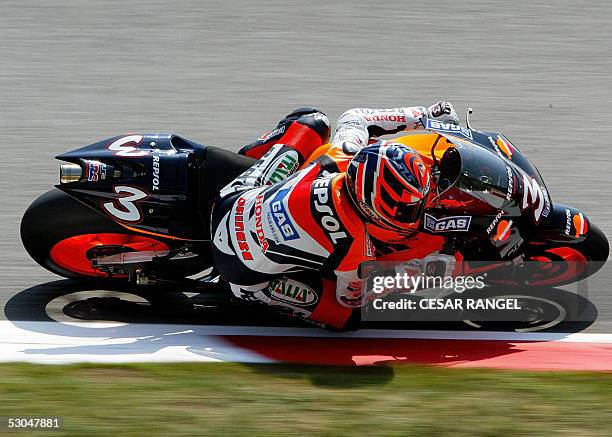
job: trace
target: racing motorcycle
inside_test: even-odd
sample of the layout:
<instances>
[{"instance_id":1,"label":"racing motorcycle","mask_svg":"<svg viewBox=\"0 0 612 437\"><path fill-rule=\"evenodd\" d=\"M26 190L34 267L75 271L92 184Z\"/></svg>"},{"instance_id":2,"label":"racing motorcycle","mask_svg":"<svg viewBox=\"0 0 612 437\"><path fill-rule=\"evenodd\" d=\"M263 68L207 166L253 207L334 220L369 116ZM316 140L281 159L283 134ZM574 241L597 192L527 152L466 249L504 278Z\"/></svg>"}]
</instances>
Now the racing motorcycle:
<instances>
[{"instance_id":1,"label":"racing motorcycle","mask_svg":"<svg viewBox=\"0 0 612 437\"><path fill-rule=\"evenodd\" d=\"M67 163L60 166L59 184L33 202L24 214L21 224L21 239L30 256L43 267L64 277L79 280L101 280L143 286L169 285L181 291L230 295L228 285L216 274L211 254L210 217L215 198L223 187L254 163L253 159L219 148L200 144L175 134L129 134L103 140L55 157ZM456 254L465 267L464 274L487 271L492 285L511 286L554 287L579 281L598 271L608 258L609 246L605 234L579 209L553 202L539 171L505 135L472 129L466 116L466 128L427 119L424 133L406 135L393 139L416 150L431 169L434 178L432 199L428 202L419 231L404 244L389 246L380 257L380 261L399 262L422 258L433 252ZM325 285L317 281L329 282L331 276L321 271L321 278L309 278L308 290ZM285 299L300 305L295 294L279 289ZM324 154L330 145L326 144L314 153L315 157Z\"/></svg>"}]
</instances>

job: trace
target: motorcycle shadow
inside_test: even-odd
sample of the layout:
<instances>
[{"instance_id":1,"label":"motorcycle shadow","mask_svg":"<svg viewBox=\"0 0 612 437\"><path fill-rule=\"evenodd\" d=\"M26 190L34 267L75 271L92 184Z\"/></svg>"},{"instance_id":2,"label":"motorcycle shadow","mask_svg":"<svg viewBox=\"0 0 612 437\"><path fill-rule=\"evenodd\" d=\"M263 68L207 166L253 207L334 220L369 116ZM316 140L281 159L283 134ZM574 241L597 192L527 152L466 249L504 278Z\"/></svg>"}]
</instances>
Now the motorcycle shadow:
<instances>
[{"instance_id":1,"label":"motorcycle shadow","mask_svg":"<svg viewBox=\"0 0 612 437\"><path fill-rule=\"evenodd\" d=\"M502 341L488 342L487 347L469 342L407 338L365 338L353 333L331 333L315 330L322 335L304 336L294 329L304 327L298 322L288 321L263 308L238 305L229 301L195 294L155 289L134 289L97 283L85 283L61 280L38 285L19 292L8 301L4 309L6 318L19 328L37 333L61 336L111 340L110 344L103 345L78 342L61 347L28 349L25 353L52 356L69 354L112 357L113 353L126 355L125 349L119 350L113 340L130 339L135 354L153 354L167 347L181 347L192 353L217 359L232 361L232 348L244 351L245 364L259 372L271 373L279 377L293 378L297 375L308 376L315 385L345 388L371 384L384 384L393 379L394 371L388 364L405 363L449 366L458 363L483 360L520 352L515 342ZM569 333L581 331L597 319L597 309L587 298L561 290L555 290L555 296L575 304L577 298L585 309L580 320L569 320L547 331L559 332L559 339ZM414 321L371 323L364 326L369 329L422 330L473 330L462 322ZM273 328L264 335L242 335L249 326ZM349 371L341 366L333 377L319 366L329 365L359 367ZM206 335L218 338L222 341L209 347L201 338ZM255 364L263 357L267 360L290 365L284 366ZM204 327L201 332L194 331L193 325Z\"/></svg>"},{"instance_id":2,"label":"motorcycle shadow","mask_svg":"<svg viewBox=\"0 0 612 437\"><path fill-rule=\"evenodd\" d=\"M250 306L238 305L226 298L210 297L201 294L177 292L160 288L132 287L102 282L80 282L68 280L58 280L34 286L18 293L9 299L4 308L6 319L15 322L58 322L64 325L68 324L75 328L69 333L79 336L87 335L87 331L97 331L90 322L102 321L129 324L229 325L233 326L258 325L269 326L288 325L269 311L254 312ZM78 329L81 324L84 329ZM58 332L45 332L53 334Z\"/></svg>"},{"instance_id":3,"label":"motorcycle shadow","mask_svg":"<svg viewBox=\"0 0 612 437\"><path fill-rule=\"evenodd\" d=\"M74 335L82 336L93 330L96 336L101 333L88 322L102 321L129 324L168 324L232 326L303 327L308 326L298 320L291 320L263 306L242 304L227 297L209 296L203 294L178 292L161 288L131 287L102 282L79 282L64 279L37 285L17 293L9 299L4 308L6 319L15 322L29 322L52 321L64 325L60 333L66 335L65 324L72 326ZM573 311L567 314L565 319L547 329L546 332L577 333L594 323L598 316L597 308L587 297L560 289L547 289L545 294L552 295L559 304L569 308L580 308L580 312ZM456 317L446 316L444 312L438 312L435 321L430 316L410 317L403 320L389 321L363 321L360 327L368 329L423 330L473 330L474 326L468 326Z\"/></svg>"}]
</instances>

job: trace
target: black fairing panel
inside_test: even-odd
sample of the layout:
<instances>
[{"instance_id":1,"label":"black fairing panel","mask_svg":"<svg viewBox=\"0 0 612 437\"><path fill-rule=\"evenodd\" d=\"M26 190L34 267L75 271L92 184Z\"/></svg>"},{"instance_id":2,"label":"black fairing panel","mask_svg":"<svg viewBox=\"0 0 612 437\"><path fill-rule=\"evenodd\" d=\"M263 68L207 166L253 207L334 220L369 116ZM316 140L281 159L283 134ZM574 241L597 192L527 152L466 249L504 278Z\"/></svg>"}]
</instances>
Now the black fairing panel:
<instances>
[{"instance_id":1,"label":"black fairing panel","mask_svg":"<svg viewBox=\"0 0 612 437\"><path fill-rule=\"evenodd\" d=\"M207 232L199 212L199 196L198 169L206 154L206 147L172 134L129 134L107 139L61 155L56 158L81 165L83 175L79 181L58 185L57 187L99 212L124 225L143 231L190 240L199 240L207 238Z\"/></svg>"},{"instance_id":2,"label":"black fairing panel","mask_svg":"<svg viewBox=\"0 0 612 437\"><path fill-rule=\"evenodd\" d=\"M471 131L473 136L473 141L485 148L492 151L512 166L516 167L535 179L539 185L545 188L545 184L538 169L527 158L520 150L517 146L512 143L506 136L498 133L489 132Z\"/></svg>"},{"instance_id":3,"label":"black fairing panel","mask_svg":"<svg viewBox=\"0 0 612 437\"><path fill-rule=\"evenodd\" d=\"M549 243L554 243L575 244L584 241L589 231L590 222L586 215L581 211L575 208L561 204L554 203L549 215L536 226L532 230L537 237L535 239Z\"/></svg>"},{"instance_id":4,"label":"black fairing panel","mask_svg":"<svg viewBox=\"0 0 612 437\"><path fill-rule=\"evenodd\" d=\"M83 173L79 181L62 184L57 187L98 212L125 226L142 231L188 240L210 240L210 217L211 209L220 189L252 165L256 160L220 148L204 146L174 134L127 134L104 140L58 156L59 159L80 165Z\"/></svg>"}]
</instances>

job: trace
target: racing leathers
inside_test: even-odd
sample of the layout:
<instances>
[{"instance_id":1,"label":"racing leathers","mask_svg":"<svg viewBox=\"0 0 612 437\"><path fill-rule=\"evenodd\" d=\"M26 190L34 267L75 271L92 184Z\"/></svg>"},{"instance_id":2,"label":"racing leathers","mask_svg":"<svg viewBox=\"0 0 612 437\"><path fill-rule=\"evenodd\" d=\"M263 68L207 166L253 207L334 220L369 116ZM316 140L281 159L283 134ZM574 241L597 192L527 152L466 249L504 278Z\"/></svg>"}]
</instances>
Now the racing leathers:
<instances>
[{"instance_id":1,"label":"racing leathers","mask_svg":"<svg viewBox=\"0 0 612 437\"><path fill-rule=\"evenodd\" d=\"M213 236L215 264L220 274L230 282L234 294L244 299L261 301L318 323L341 329L352 313L352 309L361 303L363 282L358 275L358 268L362 261L374 260L373 249L364 223L352 206L344 185L345 173L329 173L318 163L313 163L299 171L295 171L304 161L304 156L297 150L284 144L277 144L272 147L254 166L223 189L213 211ZM335 292L328 293L292 280L291 273L309 271L334 274L338 289L345 292L338 301ZM285 178L273 184L278 178Z\"/></svg>"},{"instance_id":2,"label":"racing leathers","mask_svg":"<svg viewBox=\"0 0 612 437\"><path fill-rule=\"evenodd\" d=\"M328 150L327 155L334 156L336 161L342 161L341 171L345 170L346 164L352 155L356 154L360 149L368 145L372 139L385 135L411 130L423 129L425 119L430 118L457 125L458 121L457 115L451 104L447 102L441 101L427 108L423 107L409 107L386 109L355 108L346 111L338 118L336 130L332 143L332 148Z\"/></svg>"},{"instance_id":3,"label":"racing leathers","mask_svg":"<svg viewBox=\"0 0 612 437\"><path fill-rule=\"evenodd\" d=\"M336 328L343 328L353 310L365 302L364 289L367 280L359 275L360 263L375 260L375 252L364 219L356 212L345 186L346 157L368 144L371 137L422 127L423 117L434 116L432 108L360 109L349 110L340 117L332 148L339 153L323 156L303 166L316 149L328 140L329 130L326 117L318 111L299 111L291 121L291 114L272 131L242 150L243 154L260 158L252 167L222 189L213 211L212 228L215 264L220 274L229 282L235 295L246 300L260 301L321 325ZM335 277L335 291L315 289L293 279L295 272L314 271Z\"/></svg>"}]
</instances>

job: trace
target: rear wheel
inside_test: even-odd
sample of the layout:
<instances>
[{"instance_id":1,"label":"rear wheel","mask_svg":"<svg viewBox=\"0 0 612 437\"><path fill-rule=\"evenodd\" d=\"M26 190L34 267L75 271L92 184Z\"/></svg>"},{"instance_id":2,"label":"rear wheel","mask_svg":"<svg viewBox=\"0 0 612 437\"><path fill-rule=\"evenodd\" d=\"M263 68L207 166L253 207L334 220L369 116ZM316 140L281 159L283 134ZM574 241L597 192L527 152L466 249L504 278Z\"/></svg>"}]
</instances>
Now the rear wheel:
<instances>
[{"instance_id":1,"label":"rear wheel","mask_svg":"<svg viewBox=\"0 0 612 437\"><path fill-rule=\"evenodd\" d=\"M162 252L170 248L167 244L151 238L138 235L119 233L94 233L71 236L59 241L52 246L49 252L49 260L52 264L66 271L80 275L102 277L107 276L103 271L92 269L91 260L95 258L129 252L142 251Z\"/></svg>"},{"instance_id":2,"label":"rear wheel","mask_svg":"<svg viewBox=\"0 0 612 437\"><path fill-rule=\"evenodd\" d=\"M39 197L26 211L21 223L21 236L24 246L32 258L43 267L66 278L83 279L106 278L107 274L91 267L91 259L98 257L137 251L164 251L170 249L171 242L162 238L146 236L131 232L101 214L97 213L62 191L54 189ZM190 266L185 270L175 269L174 273L185 276L201 270L198 266ZM125 276L113 276L113 279L125 279Z\"/></svg>"}]
</instances>

